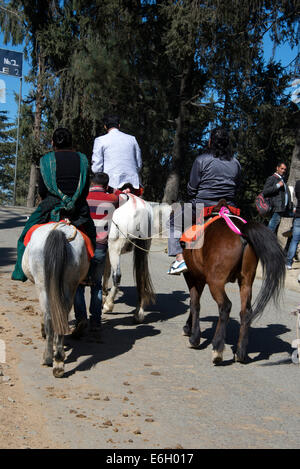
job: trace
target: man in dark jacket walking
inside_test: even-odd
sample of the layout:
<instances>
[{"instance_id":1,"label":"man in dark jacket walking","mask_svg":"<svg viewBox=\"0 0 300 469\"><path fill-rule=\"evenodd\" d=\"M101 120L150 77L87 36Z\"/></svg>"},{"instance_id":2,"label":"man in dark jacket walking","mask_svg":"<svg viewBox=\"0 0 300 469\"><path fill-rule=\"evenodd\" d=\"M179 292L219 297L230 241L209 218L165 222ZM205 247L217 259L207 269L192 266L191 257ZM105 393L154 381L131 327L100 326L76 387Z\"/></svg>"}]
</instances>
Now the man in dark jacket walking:
<instances>
[{"instance_id":1,"label":"man in dark jacket walking","mask_svg":"<svg viewBox=\"0 0 300 469\"><path fill-rule=\"evenodd\" d=\"M282 217L293 217L292 208L292 204L290 191L284 179L286 172L287 168L284 162L281 162L277 164L275 173L267 178L266 182L263 189L263 195L271 200L273 214L269 222L268 227L276 234L281 218Z\"/></svg>"}]
</instances>

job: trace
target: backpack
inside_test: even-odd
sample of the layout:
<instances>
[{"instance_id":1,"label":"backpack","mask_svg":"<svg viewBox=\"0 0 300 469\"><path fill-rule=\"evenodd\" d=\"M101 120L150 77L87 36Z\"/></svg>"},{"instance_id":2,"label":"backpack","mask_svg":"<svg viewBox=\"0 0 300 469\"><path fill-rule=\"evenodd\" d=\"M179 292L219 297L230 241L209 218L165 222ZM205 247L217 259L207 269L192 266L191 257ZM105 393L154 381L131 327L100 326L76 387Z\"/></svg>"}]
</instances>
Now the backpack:
<instances>
[{"instance_id":1,"label":"backpack","mask_svg":"<svg viewBox=\"0 0 300 469\"><path fill-rule=\"evenodd\" d=\"M257 210L259 214L260 215L264 217L268 215L271 211L272 209L271 202L269 198L265 198L262 192L260 193L259 193L255 200L255 205Z\"/></svg>"}]
</instances>

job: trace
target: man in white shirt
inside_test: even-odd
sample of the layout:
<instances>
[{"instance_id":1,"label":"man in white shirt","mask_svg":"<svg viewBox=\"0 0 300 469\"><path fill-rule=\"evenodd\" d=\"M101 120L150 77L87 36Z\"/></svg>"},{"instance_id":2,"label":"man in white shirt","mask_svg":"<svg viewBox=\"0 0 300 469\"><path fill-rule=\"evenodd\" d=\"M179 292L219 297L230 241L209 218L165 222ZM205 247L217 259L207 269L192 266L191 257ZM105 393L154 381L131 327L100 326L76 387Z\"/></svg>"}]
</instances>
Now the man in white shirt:
<instances>
[{"instance_id":1,"label":"man in white shirt","mask_svg":"<svg viewBox=\"0 0 300 469\"><path fill-rule=\"evenodd\" d=\"M126 183L130 183L134 189L139 189L140 185L140 178L139 173L142 167L141 151L135 137L124 133L120 131L120 121L118 116L106 116L104 119L104 127L108 134L95 138L92 157L92 164L91 168L93 173L104 172L108 174L110 187L114 189L121 189Z\"/></svg>"}]
</instances>

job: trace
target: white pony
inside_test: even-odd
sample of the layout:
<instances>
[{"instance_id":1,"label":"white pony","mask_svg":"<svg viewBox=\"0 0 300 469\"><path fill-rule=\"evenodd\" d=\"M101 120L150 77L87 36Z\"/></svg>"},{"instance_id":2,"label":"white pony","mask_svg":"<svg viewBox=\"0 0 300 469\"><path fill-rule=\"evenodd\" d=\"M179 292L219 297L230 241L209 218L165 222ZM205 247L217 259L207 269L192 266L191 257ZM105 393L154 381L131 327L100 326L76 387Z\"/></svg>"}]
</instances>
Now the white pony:
<instances>
[{"instance_id":1,"label":"white pony","mask_svg":"<svg viewBox=\"0 0 300 469\"><path fill-rule=\"evenodd\" d=\"M25 274L36 286L41 309L44 316L41 329L45 331L46 342L42 365L53 366L53 376L62 377L64 373L64 360L65 356L63 342L65 334L69 333L68 316L73 305L74 295L79 284L86 276L89 266L89 261L84 239L78 230L73 226L63 222L51 223L38 227L33 233L24 253L22 261L22 267Z\"/></svg>"},{"instance_id":2,"label":"white pony","mask_svg":"<svg viewBox=\"0 0 300 469\"><path fill-rule=\"evenodd\" d=\"M148 261L153 225L153 211L150 203L132 194L128 194L128 200L117 209L113 213L108 240L108 251L109 253L103 278L103 312L111 312L114 307L114 300L117 293L121 278L120 261L120 255L133 250L133 265L138 296L138 302L134 316L134 322L141 323L144 319L144 309L147 304L154 301L154 292L150 276ZM112 270L112 275L113 285L108 294L107 290L108 281L110 274L110 267Z\"/></svg>"}]
</instances>

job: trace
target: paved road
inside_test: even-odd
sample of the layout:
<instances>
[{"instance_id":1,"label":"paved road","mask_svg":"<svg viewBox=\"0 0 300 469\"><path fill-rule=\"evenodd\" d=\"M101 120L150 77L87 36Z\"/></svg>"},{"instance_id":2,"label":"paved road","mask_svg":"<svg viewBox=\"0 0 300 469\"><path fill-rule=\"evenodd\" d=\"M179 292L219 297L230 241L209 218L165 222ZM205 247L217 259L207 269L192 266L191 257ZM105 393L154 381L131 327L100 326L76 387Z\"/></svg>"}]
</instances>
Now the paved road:
<instances>
[{"instance_id":1,"label":"paved road","mask_svg":"<svg viewBox=\"0 0 300 469\"><path fill-rule=\"evenodd\" d=\"M15 346L19 357L19 372L27 397L40 405L50 434L62 446L72 448L151 448L155 449L174 448L300 448L299 416L300 412L299 386L300 368L291 361L292 342L296 337L295 319L290 313L299 302L298 286L293 279L294 290L286 289L279 311L270 305L260 320L256 321L252 327L248 351L252 361L246 365L234 363L232 348L236 343L239 325L239 305L237 285L228 285L227 292L233 304L228 330L224 365L216 367L211 364L211 341L217 318L217 308L206 287L202 298L201 317L202 341L199 350L188 348L188 339L181 334L188 310L188 296L183 277L170 277L165 274L169 264L169 257L162 251L163 244L154 244L150 259L152 277L157 295L157 303L149 308L144 324L136 326L132 322L136 293L133 285L132 266L130 254L122 257L122 292L117 300L114 314L105 315L102 343L91 343L87 338L77 341L66 338L66 373L64 379L54 379L50 369L40 366L43 344L39 332L38 306L33 286L27 282L23 284L9 280L15 256L16 240L24 225L27 209L0 208L0 268L2 287L2 301L9 319L23 335L31 340L27 343L17 337ZM262 282L257 278L254 287L254 298Z\"/></svg>"}]
</instances>

